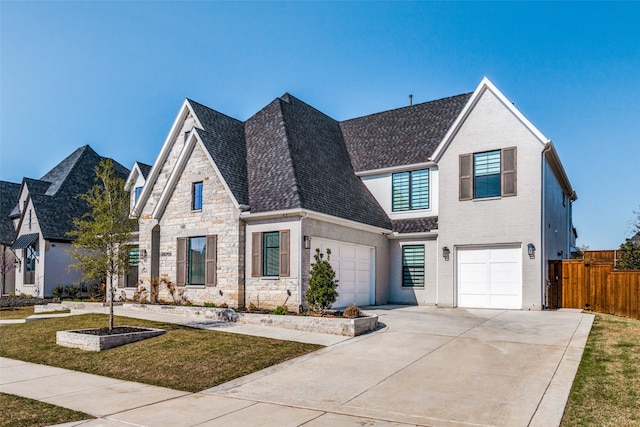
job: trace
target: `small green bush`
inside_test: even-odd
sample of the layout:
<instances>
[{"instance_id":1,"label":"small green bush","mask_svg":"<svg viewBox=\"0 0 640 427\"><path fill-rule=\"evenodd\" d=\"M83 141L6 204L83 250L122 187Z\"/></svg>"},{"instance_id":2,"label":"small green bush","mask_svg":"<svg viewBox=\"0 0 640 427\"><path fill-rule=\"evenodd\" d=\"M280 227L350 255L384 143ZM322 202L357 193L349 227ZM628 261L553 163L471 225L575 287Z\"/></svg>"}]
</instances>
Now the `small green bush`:
<instances>
[{"instance_id":1,"label":"small green bush","mask_svg":"<svg viewBox=\"0 0 640 427\"><path fill-rule=\"evenodd\" d=\"M214 308L218 306L213 302L204 302L204 307L210 308Z\"/></svg>"},{"instance_id":2,"label":"small green bush","mask_svg":"<svg viewBox=\"0 0 640 427\"><path fill-rule=\"evenodd\" d=\"M336 300L338 296L338 282L335 278L336 273L331 266L330 261L331 250L327 247L327 260L323 259L324 255L320 251L320 249L316 249L316 254L314 255L315 263L312 263L312 267L310 273L309 286L305 294L305 298L311 309L315 312L322 313L332 305Z\"/></svg>"},{"instance_id":3,"label":"small green bush","mask_svg":"<svg viewBox=\"0 0 640 427\"><path fill-rule=\"evenodd\" d=\"M282 306L279 306L269 312L269 314L276 315L285 315L287 314L287 310L286 308Z\"/></svg>"},{"instance_id":4,"label":"small green bush","mask_svg":"<svg viewBox=\"0 0 640 427\"><path fill-rule=\"evenodd\" d=\"M64 290L64 289L62 285L58 285L56 286L55 286L52 292L55 301L61 301L63 296Z\"/></svg>"},{"instance_id":5,"label":"small green bush","mask_svg":"<svg viewBox=\"0 0 640 427\"><path fill-rule=\"evenodd\" d=\"M345 309L343 313L343 317L348 318L356 318L363 317L363 314L361 310L355 305L351 305Z\"/></svg>"},{"instance_id":6,"label":"small green bush","mask_svg":"<svg viewBox=\"0 0 640 427\"><path fill-rule=\"evenodd\" d=\"M67 294L69 298L74 299L76 298L79 292L79 288L78 288L72 284L70 284L64 287L65 294L66 293Z\"/></svg>"}]
</instances>

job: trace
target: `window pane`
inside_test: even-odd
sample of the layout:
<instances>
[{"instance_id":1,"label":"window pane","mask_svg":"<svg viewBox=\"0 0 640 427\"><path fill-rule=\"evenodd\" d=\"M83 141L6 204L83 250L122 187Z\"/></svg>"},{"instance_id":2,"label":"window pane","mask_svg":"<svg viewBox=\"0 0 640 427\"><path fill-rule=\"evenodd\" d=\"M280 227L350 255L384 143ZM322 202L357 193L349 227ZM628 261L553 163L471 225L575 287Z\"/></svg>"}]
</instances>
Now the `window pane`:
<instances>
[{"instance_id":1,"label":"window pane","mask_svg":"<svg viewBox=\"0 0 640 427\"><path fill-rule=\"evenodd\" d=\"M143 187L136 187L135 190L135 201L137 202L139 198L142 191Z\"/></svg>"},{"instance_id":2,"label":"window pane","mask_svg":"<svg viewBox=\"0 0 640 427\"><path fill-rule=\"evenodd\" d=\"M204 237L194 237L189 238L188 247L188 285L205 285L205 268L206 238Z\"/></svg>"},{"instance_id":3,"label":"window pane","mask_svg":"<svg viewBox=\"0 0 640 427\"><path fill-rule=\"evenodd\" d=\"M423 170L413 171L411 174L411 209L429 209L429 169L425 169Z\"/></svg>"},{"instance_id":4,"label":"window pane","mask_svg":"<svg viewBox=\"0 0 640 427\"><path fill-rule=\"evenodd\" d=\"M409 200L410 194L409 190L410 172L394 173L392 179L392 211L401 211L409 209Z\"/></svg>"},{"instance_id":5,"label":"window pane","mask_svg":"<svg viewBox=\"0 0 640 427\"><path fill-rule=\"evenodd\" d=\"M474 174L476 177L485 175L498 174L500 173L500 151L493 151L493 152L474 154Z\"/></svg>"},{"instance_id":6,"label":"window pane","mask_svg":"<svg viewBox=\"0 0 640 427\"><path fill-rule=\"evenodd\" d=\"M500 162L500 150L491 152L475 154L474 157L474 198L496 197L501 195L501 182L500 175L501 171Z\"/></svg>"},{"instance_id":7,"label":"window pane","mask_svg":"<svg viewBox=\"0 0 640 427\"><path fill-rule=\"evenodd\" d=\"M270 232L266 233L263 233L263 276L279 276L279 258L280 250L279 246L280 234L279 232Z\"/></svg>"},{"instance_id":8,"label":"window pane","mask_svg":"<svg viewBox=\"0 0 640 427\"><path fill-rule=\"evenodd\" d=\"M134 267L139 265L139 248L140 247L137 246L130 248L128 254L129 254L128 261L129 266Z\"/></svg>"},{"instance_id":9,"label":"window pane","mask_svg":"<svg viewBox=\"0 0 640 427\"><path fill-rule=\"evenodd\" d=\"M198 210L202 209L202 194L203 184L202 182L198 182L193 184L193 188L192 191L193 195L192 204L192 209L194 210Z\"/></svg>"},{"instance_id":10,"label":"window pane","mask_svg":"<svg viewBox=\"0 0 640 427\"><path fill-rule=\"evenodd\" d=\"M402 253L403 269L402 286L424 286L425 282L424 278L425 272L424 260L425 252L423 245L413 245L409 246L403 246Z\"/></svg>"}]
</instances>

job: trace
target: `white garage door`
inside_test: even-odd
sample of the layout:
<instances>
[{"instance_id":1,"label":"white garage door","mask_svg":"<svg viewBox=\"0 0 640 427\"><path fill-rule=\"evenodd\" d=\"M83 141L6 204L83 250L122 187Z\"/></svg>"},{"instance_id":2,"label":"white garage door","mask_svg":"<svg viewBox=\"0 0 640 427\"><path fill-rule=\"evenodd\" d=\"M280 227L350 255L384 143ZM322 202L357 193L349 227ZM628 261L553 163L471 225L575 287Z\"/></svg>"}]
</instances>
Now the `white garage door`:
<instances>
[{"instance_id":1,"label":"white garage door","mask_svg":"<svg viewBox=\"0 0 640 427\"><path fill-rule=\"evenodd\" d=\"M511 248L457 249L458 273L458 306L470 308L491 308L522 309L522 269L521 265L522 255L521 247Z\"/></svg>"},{"instance_id":2,"label":"white garage door","mask_svg":"<svg viewBox=\"0 0 640 427\"><path fill-rule=\"evenodd\" d=\"M319 248L326 258L326 249L331 248L330 264L335 271L338 281L338 298L333 307L340 308L349 306L353 304L360 306L374 304L373 295L374 274L373 270L374 264L372 259L374 251L372 247L354 245L336 241L312 238L311 255L311 262L314 262L315 249Z\"/></svg>"}]
</instances>

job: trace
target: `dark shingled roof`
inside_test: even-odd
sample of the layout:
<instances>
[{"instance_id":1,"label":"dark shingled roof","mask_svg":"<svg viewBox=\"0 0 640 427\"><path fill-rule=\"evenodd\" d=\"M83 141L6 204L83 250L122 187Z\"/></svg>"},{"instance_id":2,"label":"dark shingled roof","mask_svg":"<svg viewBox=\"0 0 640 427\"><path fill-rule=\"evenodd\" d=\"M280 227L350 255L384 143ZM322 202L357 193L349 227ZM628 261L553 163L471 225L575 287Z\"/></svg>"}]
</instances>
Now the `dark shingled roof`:
<instances>
[{"instance_id":1,"label":"dark shingled roof","mask_svg":"<svg viewBox=\"0 0 640 427\"><path fill-rule=\"evenodd\" d=\"M437 230L437 217L414 220L391 221L382 208L355 172L424 162L428 160L472 95L465 94L341 122L335 120L289 94L285 94L273 101L243 123L191 100L187 100L204 128L196 130L238 202L249 205L252 213L294 209L305 209L403 233Z\"/></svg>"},{"instance_id":2,"label":"dark shingled roof","mask_svg":"<svg viewBox=\"0 0 640 427\"><path fill-rule=\"evenodd\" d=\"M146 180L152 167L153 166L137 161L136 160L136 164L137 164L144 179Z\"/></svg>"},{"instance_id":3,"label":"dark shingled roof","mask_svg":"<svg viewBox=\"0 0 640 427\"><path fill-rule=\"evenodd\" d=\"M414 233L427 232L438 229L438 216L433 217L419 218L410 219L394 220L392 222L393 232L402 233Z\"/></svg>"},{"instance_id":4,"label":"dark shingled roof","mask_svg":"<svg viewBox=\"0 0 640 427\"><path fill-rule=\"evenodd\" d=\"M4 181L0 181L0 244L7 245L13 243L15 232L12 221L10 217L10 213L18 201L19 192L20 188L20 184Z\"/></svg>"},{"instance_id":5,"label":"dark shingled roof","mask_svg":"<svg viewBox=\"0 0 640 427\"><path fill-rule=\"evenodd\" d=\"M49 240L71 241L66 233L72 229L72 219L81 216L88 210L86 204L76 196L87 192L94 185L95 169L104 158L98 155L90 146L86 145L78 149L56 166L39 180L24 179L23 185L27 185L43 237ZM126 179L129 171L119 163L114 161L114 170L121 178Z\"/></svg>"},{"instance_id":6,"label":"dark shingled roof","mask_svg":"<svg viewBox=\"0 0 640 427\"><path fill-rule=\"evenodd\" d=\"M362 182L354 173L343 141L338 122L292 96L285 93L246 122L247 158L251 213L301 208L383 228L390 229L390 222L386 214Z\"/></svg>"},{"instance_id":7,"label":"dark shingled roof","mask_svg":"<svg viewBox=\"0 0 640 427\"><path fill-rule=\"evenodd\" d=\"M455 120L459 115L473 93L469 93L370 115L341 122L340 125L351 161L356 172L427 162Z\"/></svg>"},{"instance_id":8,"label":"dark shingled roof","mask_svg":"<svg viewBox=\"0 0 640 427\"><path fill-rule=\"evenodd\" d=\"M245 141L245 130L243 122L225 115L189 99L188 100L193 110L205 129L197 131L223 177L239 204L249 204L247 177L247 159Z\"/></svg>"}]
</instances>

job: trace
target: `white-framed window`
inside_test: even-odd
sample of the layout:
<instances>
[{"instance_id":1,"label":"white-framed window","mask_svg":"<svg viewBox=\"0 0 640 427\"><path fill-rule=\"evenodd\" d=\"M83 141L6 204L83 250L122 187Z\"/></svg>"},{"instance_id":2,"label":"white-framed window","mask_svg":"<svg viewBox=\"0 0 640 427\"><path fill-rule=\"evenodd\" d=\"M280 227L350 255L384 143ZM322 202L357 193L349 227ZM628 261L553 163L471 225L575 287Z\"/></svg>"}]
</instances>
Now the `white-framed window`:
<instances>
[{"instance_id":1,"label":"white-framed window","mask_svg":"<svg viewBox=\"0 0 640 427\"><path fill-rule=\"evenodd\" d=\"M400 172L392 174L392 211L395 212L411 210L425 209L429 209L429 169L420 169L420 170Z\"/></svg>"},{"instance_id":2,"label":"white-framed window","mask_svg":"<svg viewBox=\"0 0 640 427\"><path fill-rule=\"evenodd\" d=\"M404 245L402 248L402 287L425 287L425 245Z\"/></svg>"}]
</instances>

